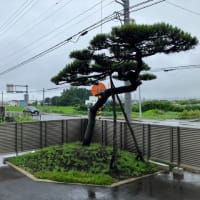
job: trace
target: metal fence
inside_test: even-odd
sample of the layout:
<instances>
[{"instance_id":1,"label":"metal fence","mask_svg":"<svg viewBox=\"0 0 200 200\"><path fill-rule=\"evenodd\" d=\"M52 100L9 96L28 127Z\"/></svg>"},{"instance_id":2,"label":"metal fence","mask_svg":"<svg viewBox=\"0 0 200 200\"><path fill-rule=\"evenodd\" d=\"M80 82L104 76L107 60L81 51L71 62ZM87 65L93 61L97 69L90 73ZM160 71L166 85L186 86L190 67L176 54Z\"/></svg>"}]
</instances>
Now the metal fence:
<instances>
[{"instance_id":1,"label":"metal fence","mask_svg":"<svg viewBox=\"0 0 200 200\"><path fill-rule=\"evenodd\" d=\"M189 167L195 167L200 169L200 129L196 128L179 127L140 123L135 122L130 124L134 131L139 147L143 154L148 159L154 159ZM0 124L0 154L17 152L29 151L35 149L46 147L51 145L60 144L67 142L78 141L82 140L87 123L87 119L70 119L68 120L47 121L20 123L12 123ZM93 142L97 142L106 145L113 145L113 122L110 120L97 120L94 131ZM132 152L136 151L134 142L125 121L119 121L117 124L118 147Z\"/></svg>"},{"instance_id":2,"label":"metal fence","mask_svg":"<svg viewBox=\"0 0 200 200\"><path fill-rule=\"evenodd\" d=\"M46 121L35 122L17 123L12 123L0 124L0 154L15 153L37 149L53 145L60 144L67 142L82 140L86 125L87 122L86 119L72 119L68 120Z\"/></svg>"},{"instance_id":3,"label":"metal fence","mask_svg":"<svg viewBox=\"0 0 200 200\"><path fill-rule=\"evenodd\" d=\"M200 168L200 129L196 128L179 127L150 124L139 123L135 122L130 124L131 125L135 134L139 147L143 155L148 159L160 160L161 161L180 165L184 167L193 168ZM105 145L112 145L113 129L113 122L106 120L100 120L96 122L95 133L93 140L95 142L100 142ZM118 122L117 129L118 147L132 152L136 152L134 141L128 128L125 122L121 121L122 122Z\"/></svg>"}]
</instances>

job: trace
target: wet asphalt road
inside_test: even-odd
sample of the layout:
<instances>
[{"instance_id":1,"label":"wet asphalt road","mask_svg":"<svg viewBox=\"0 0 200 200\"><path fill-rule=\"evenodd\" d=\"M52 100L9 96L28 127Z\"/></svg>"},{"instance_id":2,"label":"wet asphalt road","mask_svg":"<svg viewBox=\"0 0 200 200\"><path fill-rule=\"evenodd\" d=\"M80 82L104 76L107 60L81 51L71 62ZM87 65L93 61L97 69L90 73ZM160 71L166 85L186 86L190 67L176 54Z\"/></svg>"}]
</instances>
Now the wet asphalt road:
<instances>
[{"instance_id":1,"label":"wet asphalt road","mask_svg":"<svg viewBox=\"0 0 200 200\"><path fill-rule=\"evenodd\" d=\"M66 184L59 184L49 183L35 182L14 170L8 167L0 167L0 200L96 200L154 200L200 200L200 175L196 174L189 173L185 173L185 178L182 180L174 180L172 174L163 174L157 175L139 180L133 183L118 187L113 189L109 188L97 187L82 186Z\"/></svg>"}]
</instances>

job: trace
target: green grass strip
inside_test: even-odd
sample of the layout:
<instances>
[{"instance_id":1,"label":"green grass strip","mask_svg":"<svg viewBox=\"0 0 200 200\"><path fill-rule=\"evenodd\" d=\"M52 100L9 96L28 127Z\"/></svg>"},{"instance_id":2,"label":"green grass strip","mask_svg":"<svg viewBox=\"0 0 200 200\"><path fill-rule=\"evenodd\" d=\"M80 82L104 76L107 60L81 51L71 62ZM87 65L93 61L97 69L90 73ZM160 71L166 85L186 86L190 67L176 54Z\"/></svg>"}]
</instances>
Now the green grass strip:
<instances>
[{"instance_id":1,"label":"green grass strip","mask_svg":"<svg viewBox=\"0 0 200 200\"><path fill-rule=\"evenodd\" d=\"M53 171L43 171L37 172L33 175L36 177L42 179L46 179L60 182L77 183L91 184L100 185L109 185L117 181L111 177L111 176L103 174L93 174L80 171L71 170L67 172Z\"/></svg>"}]
</instances>

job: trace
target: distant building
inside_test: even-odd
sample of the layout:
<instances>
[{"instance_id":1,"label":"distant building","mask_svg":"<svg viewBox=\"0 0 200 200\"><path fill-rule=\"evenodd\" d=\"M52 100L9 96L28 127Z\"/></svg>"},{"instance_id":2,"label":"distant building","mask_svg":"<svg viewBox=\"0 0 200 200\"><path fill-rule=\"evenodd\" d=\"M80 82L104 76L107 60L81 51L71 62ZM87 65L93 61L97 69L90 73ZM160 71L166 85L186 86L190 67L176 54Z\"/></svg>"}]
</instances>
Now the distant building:
<instances>
[{"instance_id":1,"label":"distant building","mask_svg":"<svg viewBox=\"0 0 200 200\"><path fill-rule=\"evenodd\" d=\"M91 96L88 98L90 99L85 101L85 105L89 106L93 105L97 102L98 98L95 96Z\"/></svg>"},{"instance_id":2,"label":"distant building","mask_svg":"<svg viewBox=\"0 0 200 200\"><path fill-rule=\"evenodd\" d=\"M19 106L23 106L23 107L27 106L27 102L24 100L20 100L18 101L19 105Z\"/></svg>"},{"instance_id":3,"label":"distant building","mask_svg":"<svg viewBox=\"0 0 200 200\"><path fill-rule=\"evenodd\" d=\"M18 106L19 105L18 100L10 100L12 101L8 101L7 105L12 106Z\"/></svg>"},{"instance_id":4,"label":"distant building","mask_svg":"<svg viewBox=\"0 0 200 200\"><path fill-rule=\"evenodd\" d=\"M24 106L22 107L27 106L27 103L24 101L26 100L10 100L12 101L8 101L7 104L9 106Z\"/></svg>"}]
</instances>

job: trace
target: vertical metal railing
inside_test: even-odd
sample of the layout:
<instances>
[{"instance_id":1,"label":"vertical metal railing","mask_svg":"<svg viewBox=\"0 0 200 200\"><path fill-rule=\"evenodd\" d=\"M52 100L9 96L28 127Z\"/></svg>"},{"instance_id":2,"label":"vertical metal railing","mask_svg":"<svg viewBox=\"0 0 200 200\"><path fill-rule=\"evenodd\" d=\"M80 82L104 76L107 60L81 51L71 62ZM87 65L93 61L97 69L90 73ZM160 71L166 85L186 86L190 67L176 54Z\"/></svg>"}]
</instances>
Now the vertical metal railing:
<instances>
[{"instance_id":1,"label":"vertical metal railing","mask_svg":"<svg viewBox=\"0 0 200 200\"><path fill-rule=\"evenodd\" d=\"M18 135L17 132L18 134L17 127L17 123L15 123L15 152L17 156L18 154Z\"/></svg>"},{"instance_id":2,"label":"vertical metal railing","mask_svg":"<svg viewBox=\"0 0 200 200\"><path fill-rule=\"evenodd\" d=\"M151 126L149 123L147 126L148 130L147 128L147 159L149 160L151 156Z\"/></svg>"},{"instance_id":3,"label":"vertical metal railing","mask_svg":"<svg viewBox=\"0 0 200 200\"><path fill-rule=\"evenodd\" d=\"M43 148L43 141L42 137L43 139L43 135L42 132L43 134L42 130L43 132L42 126L42 124L43 126L42 121L40 121L40 148Z\"/></svg>"},{"instance_id":4,"label":"vertical metal railing","mask_svg":"<svg viewBox=\"0 0 200 200\"><path fill-rule=\"evenodd\" d=\"M65 140L64 136L65 128L64 124L64 120L62 120L61 123L61 143L63 144Z\"/></svg>"},{"instance_id":5,"label":"vertical metal railing","mask_svg":"<svg viewBox=\"0 0 200 200\"><path fill-rule=\"evenodd\" d=\"M174 142L173 133L174 135L173 131L173 127L170 127L170 162L173 163L174 161Z\"/></svg>"},{"instance_id":6,"label":"vertical metal railing","mask_svg":"<svg viewBox=\"0 0 200 200\"><path fill-rule=\"evenodd\" d=\"M180 134L180 127L177 127L177 139L178 153L178 162L177 163L179 167L181 163L181 147Z\"/></svg>"},{"instance_id":7,"label":"vertical metal railing","mask_svg":"<svg viewBox=\"0 0 200 200\"><path fill-rule=\"evenodd\" d=\"M142 155L145 156L145 144L146 146L145 138L145 126L143 123L142 128L142 149L141 147L142 151Z\"/></svg>"}]
</instances>

